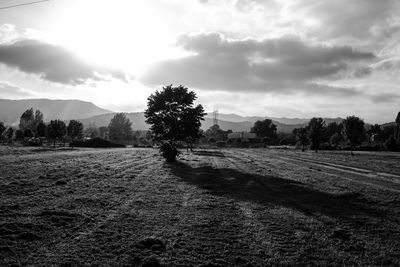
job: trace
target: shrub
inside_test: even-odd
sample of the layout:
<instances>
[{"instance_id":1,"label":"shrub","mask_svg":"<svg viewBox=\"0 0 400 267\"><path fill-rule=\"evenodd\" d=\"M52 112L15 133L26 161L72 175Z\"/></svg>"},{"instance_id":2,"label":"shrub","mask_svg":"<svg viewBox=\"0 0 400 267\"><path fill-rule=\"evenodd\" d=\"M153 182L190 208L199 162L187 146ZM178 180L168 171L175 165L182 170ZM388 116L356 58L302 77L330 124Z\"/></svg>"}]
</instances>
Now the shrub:
<instances>
[{"instance_id":1,"label":"shrub","mask_svg":"<svg viewBox=\"0 0 400 267\"><path fill-rule=\"evenodd\" d=\"M163 143L160 147L160 151L162 155L166 160L168 162L174 162L176 158L179 154L180 153L176 147L177 146L172 145L169 143Z\"/></svg>"},{"instance_id":2,"label":"shrub","mask_svg":"<svg viewBox=\"0 0 400 267\"><path fill-rule=\"evenodd\" d=\"M29 138L25 143L26 145L31 146L42 146L42 139L40 138Z\"/></svg>"},{"instance_id":3,"label":"shrub","mask_svg":"<svg viewBox=\"0 0 400 267\"><path fill-rule=\"evenodd\" d=\"M123 148L127 145L114 143L107 140L105 140L101 138L94 138L92 139L81 141L75 141L70 143L70 147L81 147L100 148Z\"/></svg>"},{"instance_id":4,"label":"shrub","mask_svg":"<svg viewBox=\"0 0 400 267\"><path fill-rule=\"evenodd\" d=\"M226 146L226 142L224 141L217 141L216 143L217 147L225 147Z\"/></svg>"}]
</instances>

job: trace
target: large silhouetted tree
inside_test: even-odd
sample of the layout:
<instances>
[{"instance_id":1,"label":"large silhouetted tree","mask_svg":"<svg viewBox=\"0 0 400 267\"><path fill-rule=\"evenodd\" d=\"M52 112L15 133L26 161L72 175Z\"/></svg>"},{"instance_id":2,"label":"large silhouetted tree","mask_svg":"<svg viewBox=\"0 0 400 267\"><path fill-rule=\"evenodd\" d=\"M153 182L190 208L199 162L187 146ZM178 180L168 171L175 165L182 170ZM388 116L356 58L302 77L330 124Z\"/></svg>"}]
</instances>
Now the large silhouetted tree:
<instances>
[{"instance_id":1,"label":"large silhouetted tree","mask_svg":"<svg viewBox=\"0 0 400 267\"><path fill-rule=\"evenodd\" d=\"M253 127L251 128L250 132L254 133L260 138L266 138L269 140L275 140L277 136L277 128L275 124L273 124L272 120L268 119L267 119L260 121L261 120L256 121Z\"/></svg>"},{"instance_id":2,"label":"large silhouetted tree","mask_svg":"<svg viewBox=\"0 0 400 267\"><path fill-rule=\"evenodd\" d=\"M150 129L155 140L161 143L161 152L167 161L175 161L178 151L176 146L178 141L184 141L189 137L197 140L200 136L199 130L201 125L201 121L205 115L203 108L200 104L194 107L194 100L197 98L195 93L187 88L181 85L176 87L169 85L164 87L162 91L157 91L148 98L148 106L145 112L146 122L151 125Z\"/></svg>"},{"instance_id":3,"label":"large silhouetted tree","mask_svg":"<svg viewBox=\"0 0 400 267\"><path fill-rule=\"evenodd\" d=\"M352 157L354 155L353 151L356 145L360 145L363 140L365 140L365 131L364 126L365 124L363 120L358 117L354 116L348 116L343 122L343 134L345 138L349 141L351 149L351 153Z\"/></svg>"},{"instance_id":4,"label":"large silhouetted tree","mask_svg":"<svg viewBox=\"0 0 400 267\"><path fill-rule=\"evenodd\" d=\"M133 134L132 125L131 121L126 117L125 113L118 113L114 115L114 116L111 120L108 126L109 138L114 141L121 141L121 142L125 140L132 139Z\"/></svg>"},{"instance_id":5,"label":"large silhouetted tree","mask_svg":"<svg viewBox=\"0 0 400 267\"><path fill-rule=\"evenodd\" d=\"M47 129L48 137L52 140L53 140L54 147L56 146L56 142L58 139L62 139L66 134L67 133L67 129L65 124L63 121L59 120L51 120L47 127Z\"/></svg>"},{"instance_id":6,"label":"large silhouetted tree","mask_svg":"<svg viewBox=\"0 0 400 267\"><path fill-rule=\"evenodd\" d=\"M316 153L317 151L318 153L325 129L325 121L321 118L312 118L307 126L309 130L309 136L311 144L312 149L314 149Z\"/></svg>"}]
</instances>

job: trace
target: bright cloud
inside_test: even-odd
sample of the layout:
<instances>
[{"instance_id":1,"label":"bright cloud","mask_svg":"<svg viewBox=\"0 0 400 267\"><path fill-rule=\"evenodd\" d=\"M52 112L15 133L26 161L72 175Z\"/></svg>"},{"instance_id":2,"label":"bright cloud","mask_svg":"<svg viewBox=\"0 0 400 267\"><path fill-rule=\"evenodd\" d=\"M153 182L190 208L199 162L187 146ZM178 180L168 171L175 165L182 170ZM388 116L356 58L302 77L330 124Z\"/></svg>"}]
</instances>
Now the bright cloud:
<instances>
[{"instance_id":1,"label":"bright cloud","mask_svg":"<svg viewBox=\"0 0 400 267\"><path fill-rule=\"evenodd\" d=\"M339 88L317 85L317 80L328 80L342 76L353 70L356 65L363 62L370 62L377 57L372 53L359 51L348 46L330 46L308 42L294 36L285 36L281 38L257 40L251 39L229 40L217 33L180 36L179 44L192 55L178 59L164 61L157 64L143 77L143 81L156 85L172 83L181 83L198 88L213 90L238 91L279 92L285 94L289 92L301 92L315 94L331 94L349 95L353 94L352 89Z\"/></svg>"},{"instance_id":2,"label":"bright cloud","mask_svg":"<svg viewBox=\"0 0 400 267\"><path fill-rule=\"evenodd\" d=\"M397 114L400 91L400 2L396 0L308 0L157 0L141 1L119 0L114 1L71 0L50 2L1 13L0 22L0 80L8 84L0 89L0 97L29 97L74 98L88 100L107 108L120 111L137 111L145 108L147 95L164 84L183 84L198 93L200 102L210 109L219 106L223 112L235 112L245 115L263 115L301 117L358 115L372 122L384 122L392 120L393 114Z\"/></svg>"}]
</instances>

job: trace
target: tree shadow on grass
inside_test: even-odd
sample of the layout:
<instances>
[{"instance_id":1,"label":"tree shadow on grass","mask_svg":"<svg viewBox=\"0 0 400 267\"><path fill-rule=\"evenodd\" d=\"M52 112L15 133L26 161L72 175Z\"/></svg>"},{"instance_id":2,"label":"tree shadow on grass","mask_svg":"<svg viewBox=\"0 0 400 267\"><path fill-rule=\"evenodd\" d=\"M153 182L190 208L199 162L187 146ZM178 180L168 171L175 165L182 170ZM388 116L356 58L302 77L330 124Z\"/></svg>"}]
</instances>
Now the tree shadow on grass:
<instances>
[{"instance_id":1,"label":"tree shadow on grass","mask_svg":"<svg viewBox=\"0 0 400 267\"><path fill-rule=\"evenodd\" d=\"M282 206L296 210L308 215L314 216L321 214L334 218L341 219L345 218L350 219L355 215L374 217L381 217L385 214L371 207L371 201L364 198L359 194L353 193L333 194L316 190L309 187L305 184L291 180L272 176L266 176L255 174L242 172L236 169L222 168L216 169L211 166L205 166L194 168L187 164L180 162L171 164L167 164L174 174L186 182L207 190L213 194L224 196L243 201L251 201L263 205L269 205L273 204Z\"/></svg>"}]
</instances>

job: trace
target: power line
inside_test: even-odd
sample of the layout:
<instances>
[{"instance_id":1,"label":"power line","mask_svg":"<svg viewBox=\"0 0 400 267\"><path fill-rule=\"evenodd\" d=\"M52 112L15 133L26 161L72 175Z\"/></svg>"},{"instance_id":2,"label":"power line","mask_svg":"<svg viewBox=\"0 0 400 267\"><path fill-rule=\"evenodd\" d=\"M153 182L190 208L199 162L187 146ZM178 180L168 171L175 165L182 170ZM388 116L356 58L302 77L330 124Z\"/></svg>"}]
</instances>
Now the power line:
<instances>
[{"instance_id":1,"label":"power line","mask_svg":"<svg viewBox=\"0 0 400 267\"><path fill-rule=\"evenodd\" d=\"M0 10L13 8L22 6L31 5L37 4L39 3L51 1L52 0L42 0L38 1L30 2L19 4L8 6L0 7Z\"/></svg>"}]
</instances>

